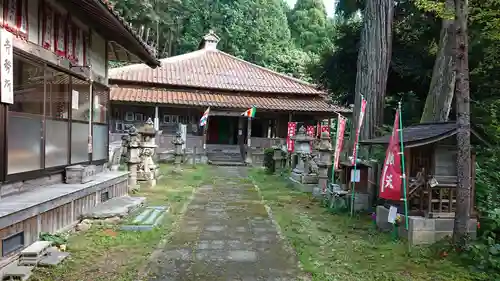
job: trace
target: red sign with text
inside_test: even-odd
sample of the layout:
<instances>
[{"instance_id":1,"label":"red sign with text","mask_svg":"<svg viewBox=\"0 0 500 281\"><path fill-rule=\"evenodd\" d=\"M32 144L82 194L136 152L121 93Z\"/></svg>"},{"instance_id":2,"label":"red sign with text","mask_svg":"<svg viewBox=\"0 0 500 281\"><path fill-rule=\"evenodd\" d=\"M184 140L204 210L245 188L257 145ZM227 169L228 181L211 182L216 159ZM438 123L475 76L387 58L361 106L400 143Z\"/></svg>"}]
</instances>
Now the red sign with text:
<instances>
[{"instance_id":1,"label":"red sign with text","mask_svg":"<svg viewBox=\"0 0 500 281\"><path fill-rule=\"evenodd\" d=\"M314 137L315 129L315 127L311 125L308 125L306 129L306 134L311 137ZM313 146L313 143L311 140L310 145L310 149L312 153Z\"/></svg>"},{"instance_id":2,"label":"red sign with text","mask_svg":"<svg viewBox=\"0 0 500 281\"><path fill-rule=\"evenodd\" d=\"M294 149L294 142L291 138L294 136L295 136L297 124L296 122L288 122L287 141L287 146L288 152L292 152Z\"/></svg>"},{"instance_id":3,"label":"red sign with text","mask_svg":"<svg viewBox=\"0 0 500 281\"><path fill-rule=\"evenodd\" d=\"M380 184L380 193L379 197L390 200L401 200L401 195L402 175L401 162L400 147L398 131L399 127L399 109L396 113L393 130L389 144L387 150L381 177Z\"/></svg>"}]
</instances>

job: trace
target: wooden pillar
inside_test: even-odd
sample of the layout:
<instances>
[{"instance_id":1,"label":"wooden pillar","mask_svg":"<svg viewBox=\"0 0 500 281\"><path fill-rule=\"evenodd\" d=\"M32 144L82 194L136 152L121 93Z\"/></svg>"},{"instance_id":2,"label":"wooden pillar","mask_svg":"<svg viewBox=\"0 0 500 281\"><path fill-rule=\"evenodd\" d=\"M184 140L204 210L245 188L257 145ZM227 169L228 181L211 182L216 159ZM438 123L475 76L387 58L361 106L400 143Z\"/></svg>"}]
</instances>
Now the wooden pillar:
<instances>
[{"instance_id":1,"label":"wooden pillar","mask_svg":"<svg viewBox=\"0 0 500 281\"><path fill-rule=\"evenodd\" d=\"M247 126L247 149L245 162L248 164L250 164L252 163L251 154L251 126L252 118L248 117Z\"/></svg>"},{"instance_id":2,"label":"wooden pillar","mask_svg":"<svg viewBox=\"0 0 500 281\"><path fill-rule=\"evenodd\" d=\"M238 143L240 150L241 160L245 159L245 151L246 153L244 138L243 132L244 128L244 120L242 117L238 117Z\"/></svg>"},{"instance_id":3,"label":"wooden pillar","mask_svg":"<svg viewBox=\"0 0 500 281\"><path fill-rule=\"evenodd\" d=\"M206 149L207 137L209 122L210 118L210 114L208 117L207 115L207 121L203 129L203 148L205 155L206 153Z\"/></svg>"}]
</instances>

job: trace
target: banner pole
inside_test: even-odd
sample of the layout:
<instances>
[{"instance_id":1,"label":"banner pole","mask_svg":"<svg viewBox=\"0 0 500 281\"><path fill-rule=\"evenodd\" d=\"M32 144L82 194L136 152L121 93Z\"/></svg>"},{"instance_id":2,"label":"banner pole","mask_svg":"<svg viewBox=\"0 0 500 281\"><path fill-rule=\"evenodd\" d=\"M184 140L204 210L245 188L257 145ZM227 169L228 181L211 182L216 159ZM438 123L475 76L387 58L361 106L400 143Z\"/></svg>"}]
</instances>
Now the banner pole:
<instances>
[{"instance_id":1,"label":"banner pole","mask_svg":"<svg viewBox=\"0 0 500 281\"><path fill-rule=\"evenodd\" d=\"M403 135L402 119L401 104L401 100L398 104L399 124L400 150L401 148L401 167L402 171L403 191L403 196L405 216L405 224L406 230L408 230L409 224L408 212L407 187L405 168L404 146Z\"/></svg>"},{"instance_id":2,"label":"banner pole","mask_svg":"<svg viewBox=\"0 0 500 281\"><path fill-rule=\"evenodd\" d=\"M352 188L351 209L351 215L352 217L354 213L355 193L356 178L357 170L357 163L359 144L358 145L359 139L359 135L362 123L363 123L364 116L363 109L363 104L364 98L362 94L361 96L361 105L358 119L358 123L356 128L355 137L355 142L353 162L354 166L353 173L351 178L352 184Z\"/></svg>"},{"instance_id":3,"label":"banner pole","mask_svg":"<svg viewBox=\"0 0 500 281\"><path fill-rule=\"evenodd\" d=\"M352 183L351 208L351 215L352 217L354 212L355 194L356 177L357 169L357 154L358 146L357 143L355 148L356 150L356 156L354 160L354 164L353 173L351 179Z\"/></svg>"},{"instance_id":4,"label":"banner pole","mask_svg":"<svg viewBox=\"0 0 500 281\"><path fill-rule=\"evenodd\" d=\"M335 135L336 139L334 148L336 149L338 140L339 129L340 121L340 114L338 114L337 119L337 124L336 133ZM332 162L332 166L331 183L334 184L335 182L335 170L336 172L335 165L335 157L333 157Z\"/></svg>"}]
</instances>

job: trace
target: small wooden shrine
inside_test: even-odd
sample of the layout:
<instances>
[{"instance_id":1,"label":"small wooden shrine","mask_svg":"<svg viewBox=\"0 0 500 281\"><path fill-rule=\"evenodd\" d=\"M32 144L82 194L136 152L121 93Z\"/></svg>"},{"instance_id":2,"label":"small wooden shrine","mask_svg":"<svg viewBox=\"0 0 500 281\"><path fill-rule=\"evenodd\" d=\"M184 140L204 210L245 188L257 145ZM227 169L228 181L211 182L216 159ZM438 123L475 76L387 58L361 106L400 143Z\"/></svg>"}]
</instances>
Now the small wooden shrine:
<instances>
[{"instance_id":1,"label":"small wooden shrine","mask_svg":"<svg viewBox=\"0 0 500 281\"><path fill-rule=\"evenodd\" d=\"M403 133L403 141L405 149L405 166L407 178L407 199L409 203L410 215L422 216L432 218L445 218L454 217L456 206L457 168L457 150L456 139L457 127L456 123L432 123L420 124L404 128ZM472 186L471 209L471 214L474 214L474 194L475 188L474 184L475 172L475 152L472 150L471 169ZM359 142L365 145L385 145L389 144L390 135ZM471 130L471 135L476 139L485 142L477 133Z\"/></svg>"}]
</instances>

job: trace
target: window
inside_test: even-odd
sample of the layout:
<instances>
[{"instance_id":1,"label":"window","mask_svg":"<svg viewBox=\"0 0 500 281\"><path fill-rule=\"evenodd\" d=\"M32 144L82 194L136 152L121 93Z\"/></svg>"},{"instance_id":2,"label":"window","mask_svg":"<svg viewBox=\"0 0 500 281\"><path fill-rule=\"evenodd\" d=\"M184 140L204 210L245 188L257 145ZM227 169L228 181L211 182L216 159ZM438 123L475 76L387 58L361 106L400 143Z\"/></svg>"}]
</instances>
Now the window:
<instances>
[{"instance_id":1,"label":"window","mask_svg":"<svg viewBox=\"0 0 500 281\"><path fill-rule=\"evenodd\" d=\"M70 75L48 68L45 73L46 80L45 111L46 124L45 125L45 167L54 167L68 164L69 146L68 148L69 132L68 124L70 101Z\"/></svg>"},{"instance_id":2,"label":"window","mask_svg":"<svg viewBox=\"0 0 500 281\"><path fill-rule=\"evenodd\" d=\"M71 164L86 162L89 161L88 141L89 133L89 108L91 104L90 94L90 84L84 80L73 77L71 81L72 87L72 96L73 100L71 105L72 109L71 134Z\"/></svg>"},{"instance_id":3,"label":"window","mask_svg":"<svg viewBox=\"0 0 500 281\"><path fill-rule=\"evenodd\" d=\"M29 171L43 169L41 162L42 144L42 129L44 97L44 67L27 61L18 56L14 56L14 104L9 106L8 121L8 165L7 170L8 174L12 174Z\"/></svg>"},{"instance_id":4,"label":"window","mask_svg":"<svg viewBox=\"0 0 500 281\"><path fill-rule=\"evenodd\" d=\"M71 81L72 87L72 105L71 103L72 111L72 120L88 122L89 118L90 95L89 93L90 89L90 85L87 81L73 77Z\"/></svg>"},{"instance_id":5,"label":"window","mask_svg":"<svg viewBox=\"0 0 500 281\"><path fill-rule=\"evenodd\" d=\"M110 199L109 195L109 191L105 191L107 192L102 192L101 195L101 202L105 202L109 200Z\"/></svg>"},{"instance_id":6,"label":"window","mask_svg":"<svg viewBox=\"0 0 500 281\"><path fill-rule=\"evenodd\" d=\"M92 132L93 130L92 141L93 150L92 155L92 160L100 160L107 159L108 151L108 142L109 136L108 119L107 114L109 102L109 90L101 86L95 85L94 89L93 98L93 103L94 105Z\"/></svg>"},{"instance_id":7,"label":"window","mask_svg":"<svg viewBox=\"0 0 500 281\"><path fill-rule=\"evenodd\" d=\"M2 239L2 256L4 257L9 255L10 254L15 252L20 249L24 247L25 243L24 238L24 232L22 231L20 232L12 235L6 238Z\"/></svg>"},{"instance_id":8,"label":"window","mask_svg":"<svg viewBox=\"0 0 500 281\"><path fill-rule=\"evenodd\" d=\"M104 87L96 86L95 88L94 86L93 97L93 101L94 105L93 110L93 122L98 123L106 124L107 122L107 112L109 101L109 90L105 89Z\"/></svg>"}]
</instances>

